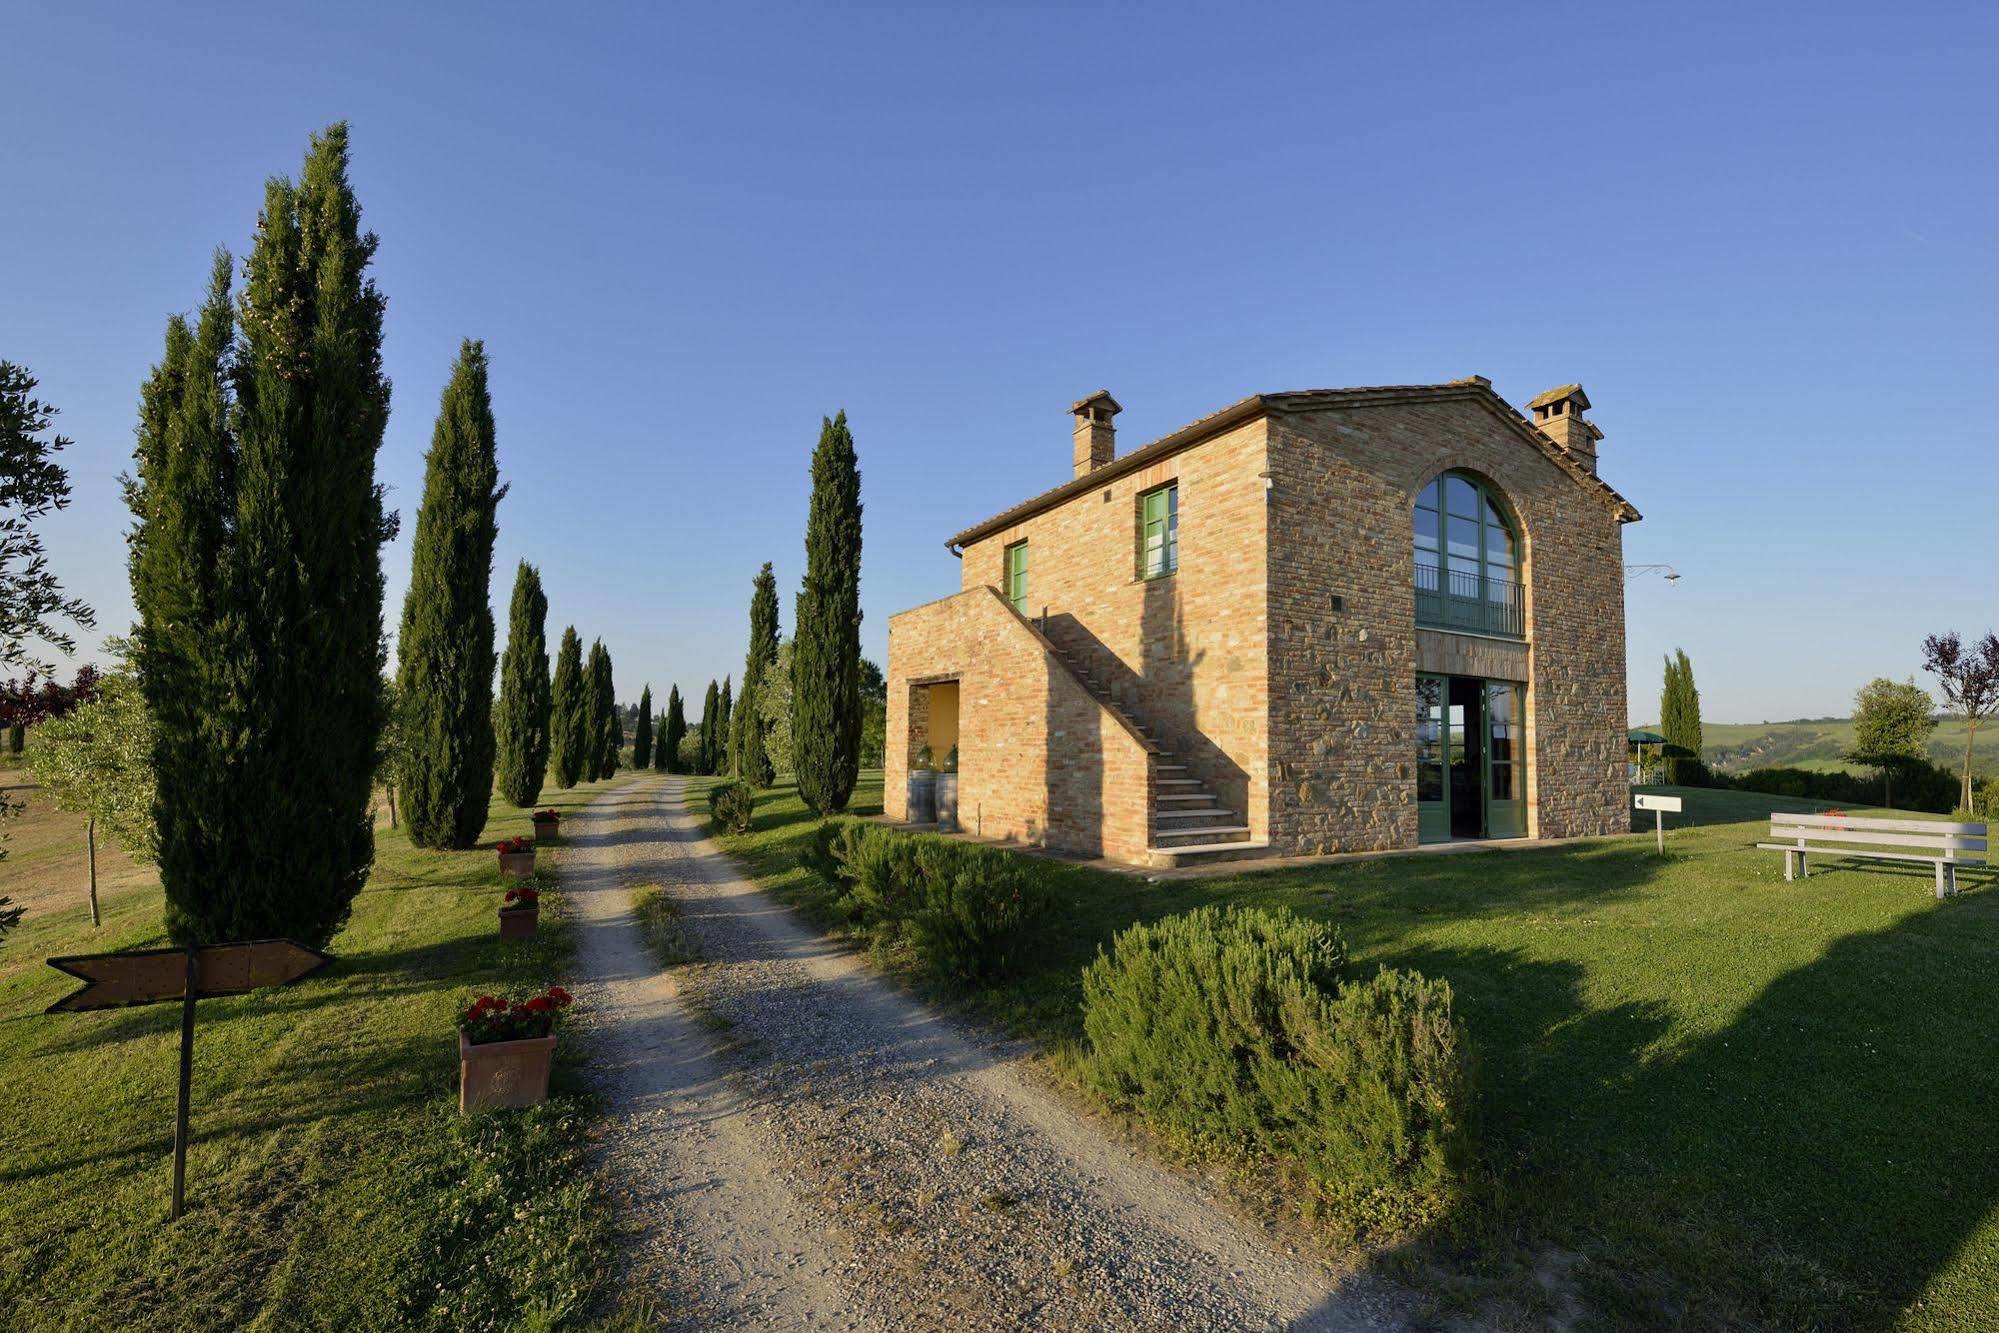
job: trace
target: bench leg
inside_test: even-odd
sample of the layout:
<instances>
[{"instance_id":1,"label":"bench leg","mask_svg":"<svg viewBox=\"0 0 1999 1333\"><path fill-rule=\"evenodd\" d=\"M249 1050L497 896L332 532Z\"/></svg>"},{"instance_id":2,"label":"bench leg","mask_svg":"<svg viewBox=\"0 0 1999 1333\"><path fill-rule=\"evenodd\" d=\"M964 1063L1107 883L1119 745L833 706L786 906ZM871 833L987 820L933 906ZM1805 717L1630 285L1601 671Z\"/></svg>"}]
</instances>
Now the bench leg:
<instances>
[{"instance_id":1,"label":"bench leg","mask_svg":"<svg viewBox=\"0 0 1999 1333\"><path fill-rule=\"evenodd\" d=\"M1787 883L1794 880L1794 865L1793 858L1795 854L1792 850L1784 850L1784 877Z\"/></svg>"}]
</instances>

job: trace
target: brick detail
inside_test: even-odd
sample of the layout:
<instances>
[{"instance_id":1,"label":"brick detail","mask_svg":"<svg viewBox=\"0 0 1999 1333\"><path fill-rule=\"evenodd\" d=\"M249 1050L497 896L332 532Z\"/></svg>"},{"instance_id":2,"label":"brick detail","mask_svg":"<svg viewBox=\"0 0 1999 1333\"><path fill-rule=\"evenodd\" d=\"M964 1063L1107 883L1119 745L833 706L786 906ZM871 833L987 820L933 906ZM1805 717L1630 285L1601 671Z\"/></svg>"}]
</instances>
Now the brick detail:
<instances>
[{"instance_id":1,"label":"brick detail","mask_svg":"<svg viewBox=\"0 0 1999 1333\"><path fill-rule=\"evenodd\" d=\"M948 679L960 684L958 820L967 832L1137 863L1143 859L1149 836L1150 757L1142 741L1088 692L1045 640L990 587L981 587L898 614L890 619L885 809L890 819L907 819L907 773L926 726L927 684Z\"/></svg>"}]
</instances>

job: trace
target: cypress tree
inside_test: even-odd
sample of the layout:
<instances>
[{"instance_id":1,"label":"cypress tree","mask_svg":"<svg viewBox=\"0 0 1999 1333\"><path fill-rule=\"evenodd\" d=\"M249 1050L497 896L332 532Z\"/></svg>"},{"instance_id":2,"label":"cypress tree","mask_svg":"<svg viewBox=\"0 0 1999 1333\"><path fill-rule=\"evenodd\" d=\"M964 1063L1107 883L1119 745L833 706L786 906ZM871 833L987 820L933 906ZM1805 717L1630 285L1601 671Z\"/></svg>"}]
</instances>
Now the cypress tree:
<instances>
[{"instance_id":1,"label":"cypress tree","mask_svg":"<svg viewBox=\"0 0 1999 1333\"><path fill-rule=\"evenodd\" d=\"M498 782L502 796L517 808L531 808L537 803L545 780L551 747L551 687L545 637L546 598L536 568L522 560L519 565L510 608L508 644L501 664L501 690L497 718Z\"/></svg>"},{"instance_id":2,"label":"cypress tree","mask_svg":"<svg viewBox=\"0 0 1999 1333\"><path fill-rule=\"evenodd\" d=\"M165 355L144 388L131 504L137 521L130 550L142 687L156 723L155 771L170 774L157 807L168 934L182 944L285 935L323 946L340 927L373 862L372 789L385 713L381 544L394 530L374 476L391 394L381 369L382 296L366 274L378 241L360 230L360 209L348 182L348 128L337 123L312 139L299 180L270 179L232 330L227 255L220 256L199 323L170 322Z\"/></svg>"},{"instance_id":3,"label":"cypress tree","mask_svg":"<svg viewBox=\"0 0 1999 1333\"><path fill-rule=\"evenodd\" d=\"M712 774L717 772L719 764L719 733L720 698L717 683L711 679L705 696L699 735L699 755L701 773Z\"/></svg>"},{"instance_id":4,"label":"cypress tree","mask_svg":"<svg viewBox=\"0 0 1999 1333\"><path fill-rule=\"evenodd\" d=\"M1685 770L1702 758L1704 741L1698 693L1689 656L1681 649L1666 657L1660 711L1660 730L1673 750L1681 752L1668 758L1666 765L1670 782L1680 780Z\"/></svg>"},{"instance_id":5,"label":"cypress tree","mask_svg":"<svg viewBox=\"0 0 1999 1333\"><path fill-rule=\"evenodd\" d=\"M601 715L604 719L604 727L600 773L603 778L614 776L621 766L623 737L623 714L615 700L613 661L606 648L603 652L603 670L600 683L601 699Z\"/></svg>"},{"instance_id":6,"label":"cypress tree","mask_svg":"<svg viewBox=\"0 0 1999 1333\"><path fill-rule=\"evenodd\" d=\"M583 748L582 775L585 781L596 781L604 777L605 737L611 724L606 708L610 676L608 657L601 640L594 640L585 664L582 691L583 702L581 740Z\"/></svg>"},{"instance_id":7,"label":"cypress tree","mask_svg":"<svg viewBox=\"0 0 1999 1333\"><path fill-rule=\"evenodd\" d=\"M494 424L483 343L465 340L444 392L426 464L425 488L413 542L411 579L398 640L398 684L403 726L399 792L411 842L423 848L468 848L484 829L493 785L496 742L492 721L495 630L490 605L491 558L497 532L497 506L506 489L499 485Z\"/></svg>"},{"instance_id":8,"label":"cypress tree","mask_svg":"<svg viewBox=\"0 0 1999 1333\"><path fill-rule=\"evenodd\" d=\"M844 811L857 777L861 718L859 664L861 521L860 476L852 438L843 412L825 423L810 467L813 482L806 532L806 568L795 617L793 658L793 755L800 795L817 814Z\"/></svg>"},{"instance_id":9,"label":"cypress tree","mask_svg":"<svg viewBox=\"0 0 1999 1333\"><path fill-rule=\"evenodd\" d=\"M663 736L664 762L659 765L665 772L676 773L680 771L680 749L687 730L684 714L684 705L676 684L670 685Z\"/></svg>"},{"instance_id":10,"label":"cypress tree","mask_svg":"<svg viewBox=\"0 0 1999 1333\"><path fill-rule=\"evenodd\" d=\"M651 767L653 730L651 712L651 697L649 683L642 690L634 732L633 747L633 765L636 770Z\"/></svg>"},{"instance_id":11,"label":"cypress tree","mask_svg":"<svg viewBox=\"0 0 1999 1333\"><path fill-rule=\"evenodd\" d=\"M563 789L573 788L585 775L587 754L586 693L579 637L572 625L564 629L553 679L550 729L557 787Z\"/></svg>"},{"instance_id":12,"label":"cypress tree","mask_svg":"<svg viewBox=\"0 0 1999 1333\"><path fill-rule=\"evenodd\" d=\"M735 755L732 745L732 719L733 709L732 678L726 675L721 690L717 738L717 772L731 775L735 773Z\"/></svg>"},{"instance_id":13,"label":"cypress tree","mask_svg":"<svg viewBox=\"0 0 1999 1333\"><path fill-rule=\"evenodd\" d=\"M768 751L766 727L762 719L761 693L766 674L774 668L777 659L779 630L776 586L771 564L766 562L754 581L749 616L749 643L745 666L745 684L735 706L732 742L737 774L759 788L768 788L775 780L775 772Z\"/></svg>"}]
</instances>

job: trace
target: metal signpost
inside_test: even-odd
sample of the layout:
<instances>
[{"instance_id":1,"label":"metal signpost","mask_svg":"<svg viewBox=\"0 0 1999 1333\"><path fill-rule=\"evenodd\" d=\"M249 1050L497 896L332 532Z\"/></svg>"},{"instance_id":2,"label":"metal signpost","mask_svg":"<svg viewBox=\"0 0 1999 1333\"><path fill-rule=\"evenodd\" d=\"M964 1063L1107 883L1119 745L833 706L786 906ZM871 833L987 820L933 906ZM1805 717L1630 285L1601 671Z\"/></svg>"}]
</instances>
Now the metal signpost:
<instances>
[{"instance_id":1,"label":"metal signpost","mask_svg":"<svg viewBox=\"0 0 1999 1333\"><path fill-rule=\"evenodd\" d=\"M290 939L267 940L50 958L49 965L86 983L84 987L53 1003L45 1013L70 1013L179 1001L182 1006L178 1099L174 1147L171 1220L179 1220L183 1211L195 1006L197 999L242 994L260 988L287 984L319 970L332 960L328 955Z\"/></svg>"},{"instance_id":2,"label":"metal signpost","mask_svg":"<svg viewBox=\"0 0 1999 1333\"><path fill-rule=\"evenodd\" d=\"M1683 797L1637 793L1634 806L1641 811L1654 811L1658 850L1664 853L1663 816L1666 812L1681 813L1683 809Z\"/></svg>"}]
</instances>

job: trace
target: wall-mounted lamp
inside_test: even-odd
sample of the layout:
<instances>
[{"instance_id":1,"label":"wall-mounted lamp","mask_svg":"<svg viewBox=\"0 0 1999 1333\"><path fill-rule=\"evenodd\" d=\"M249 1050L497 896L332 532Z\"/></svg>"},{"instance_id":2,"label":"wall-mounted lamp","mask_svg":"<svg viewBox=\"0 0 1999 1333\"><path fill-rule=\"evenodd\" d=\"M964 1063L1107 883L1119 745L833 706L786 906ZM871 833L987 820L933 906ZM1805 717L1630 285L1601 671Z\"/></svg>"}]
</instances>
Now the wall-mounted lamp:
<instances>
[{"instance_id":1,"label":"wall-mounted lamp","mask_svg":"<svg viewBox=\"0 0 1999 1333\"><path fill-rule=\"evenodd\" d=\"M1668 564L1627 564L1624 568L1626 582L1654 573L1661 574L1669 585L1676 585L1681 576L1675 568Z\"/></svg>"}]
</instances>

